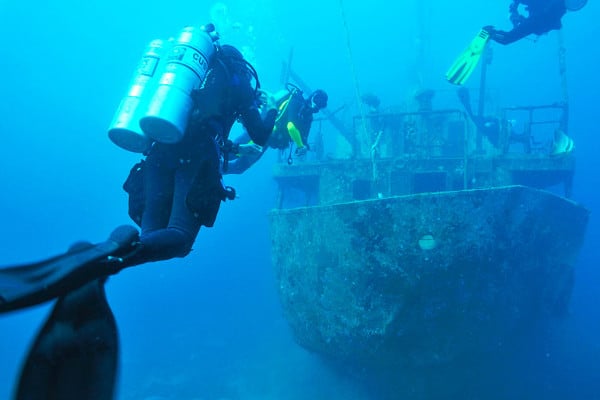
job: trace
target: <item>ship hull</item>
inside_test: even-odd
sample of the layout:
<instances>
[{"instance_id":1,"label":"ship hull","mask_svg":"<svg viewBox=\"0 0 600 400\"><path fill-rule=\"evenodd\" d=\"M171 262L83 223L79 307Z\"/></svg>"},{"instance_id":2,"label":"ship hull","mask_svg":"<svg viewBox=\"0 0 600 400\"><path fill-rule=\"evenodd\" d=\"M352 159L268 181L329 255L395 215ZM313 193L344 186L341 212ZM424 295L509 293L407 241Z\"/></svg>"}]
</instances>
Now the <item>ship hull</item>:
<instances>
[{"instance_id":1,"label":"ship hull","mask_svg":"<svg viewBox=\"0 0 600 400\"><path fill-rule=\"evenodd\" d=\"M546 191L522 186L508 186L495 188L419 194L337 204L272 211L270 215L273 260L283 312L298 343L328 359L363 368L405 370L443 366L476 354L506 351L502 348L530 322L544 316L565 314L568 310L576 260L583 241L589 213L585 208L569 200Z\"/></svg>"}]
</instances>

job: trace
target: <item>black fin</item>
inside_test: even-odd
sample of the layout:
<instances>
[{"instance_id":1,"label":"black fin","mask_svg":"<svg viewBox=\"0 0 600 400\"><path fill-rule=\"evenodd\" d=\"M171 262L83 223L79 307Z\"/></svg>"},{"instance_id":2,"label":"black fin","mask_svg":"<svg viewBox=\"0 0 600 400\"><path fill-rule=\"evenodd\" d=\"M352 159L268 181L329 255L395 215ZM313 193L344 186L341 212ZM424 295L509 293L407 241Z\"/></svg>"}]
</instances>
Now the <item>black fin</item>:
<instances>
[{"instance_id":1,"label":"black fin","mask_svg":"<svg viewBox=\"0 0 600 400\"><path fill-rule=\"evenodd\" d=\"M0 313L39 304L65 294L93 280L114 274L123 267L117 262L107 262L111 256L116 257L122 256L133 250L138 240L138 233L136 229L130 226L121 226L114 230L108 240L97 244L84 246L74 245L69 252L40 262L0 269Z\"/></svg>"},{"instance_id":2,"label":"black fin","mask_svg":"<svg viewBox=\"0 0 600 400\"><path fill-rule=\"evenodd\" d=\"M15 400L45 400L50 399L73 400L113 400L118 364L118 335L114 316L106 300L104 285L105 278L101 278L88 283L59 298L30 350L22 369Z\"/></svg>"}]
</instances>

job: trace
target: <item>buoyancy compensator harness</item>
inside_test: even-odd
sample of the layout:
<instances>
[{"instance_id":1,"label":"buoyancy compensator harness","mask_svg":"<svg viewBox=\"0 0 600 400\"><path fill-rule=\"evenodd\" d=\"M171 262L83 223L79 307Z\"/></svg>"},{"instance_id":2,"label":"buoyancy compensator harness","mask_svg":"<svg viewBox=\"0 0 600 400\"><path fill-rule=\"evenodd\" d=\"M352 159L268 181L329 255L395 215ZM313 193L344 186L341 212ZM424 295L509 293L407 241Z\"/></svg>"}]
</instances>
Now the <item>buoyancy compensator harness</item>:
<instances>
[{"instance_id":1,"label":"buoyancy compensator harness","mask_svg":"<svg viewBox=\"0 0 600 400\"><path fill-rule=\"evenodd\" d=\"M252 101L260 102L260 82L256 70L235 47L228 45L218 46L213 66L200 87L194 94L194 99L198 113L193 114L193 119L198 122L214 117L226 116L233 110L235 119L239 121L240 115L240 110L236 109L238 100L232 91L235 86L246 84L242 81L253 82L252 89ZM228 139L229 126L224 126L222 137L215 138L220 147L223 158L223 171L227 171L230 152L235 145ZM218 97L221 102L213 100Z\"/></svg>"}]
</instances>

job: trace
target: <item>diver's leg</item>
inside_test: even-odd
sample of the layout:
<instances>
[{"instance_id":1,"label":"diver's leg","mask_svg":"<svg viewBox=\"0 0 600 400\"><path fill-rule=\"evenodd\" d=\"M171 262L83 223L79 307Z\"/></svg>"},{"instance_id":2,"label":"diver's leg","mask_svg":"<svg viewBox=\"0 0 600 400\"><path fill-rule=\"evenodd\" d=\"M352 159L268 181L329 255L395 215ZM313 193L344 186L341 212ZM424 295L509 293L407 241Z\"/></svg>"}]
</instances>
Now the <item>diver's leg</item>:
<instances>
[{"instance_id":1,"label":"diver's leg","mask_svg":"<svg viewBox=\"0 0 600 400\"><path fill-rule=\"evenodd\" d=\"M178 147L174 145L155 144L146 160L144 180L145 200L144 213L142 219L142 232L140 236L140 241L143 250L126 260L128 266L135 265L146 262L164 260L185 255L180 250L182 241L187 241L187 237L181 232L169 228L169 224L176 182L176 172L181 166Z\"/></svg>"},{"instance_id":2,"label":"diver's leg","mask_svg":"<svg viewBox=\"0 0 600 400\"><path fill-rule=\"evenodd\" d=\"M152 148L145 162L144 181L144 191L145 203L141 226L142 230L141 236L143 237L150 232L165 228L167 227L170 216L174 187L174 177L177 166L172 146L157 143Z\"/></svg>"},{"instance_id":3,"label":"diver's leg","mask_svg":"<svg viewBox=\"0 0 600 400\"><path fill-rule=\"evenodd\" d=\"M195 154L202 156L190 158L189 163L179 167L175 176L175 186L172 207L168 227L169 231L176 232L182 238L179 244L180 257L188 254L196 238L202 224L212 226L207 220L214 220L220 204L222 187L220 169L221 165L220 152L219 148L215 141L208 138L200 143L196 143ZM202 205L200 208L193 207L189 199L191 191L203 193L201 201Z\"/></svg>"},{"instance_id":4,"label":"diver's leg","mask_svg":"<svg viewBox=\"0 0 600 400\"><path fill-rule=\"evenodd\" d=\"M186 186L181 186L181 191L176 194L176 198L182 199L177 210L172 211L170 226L175 226L190 232L202 225L212 227L215 221L221 201L232 196L234 192L225 189L222 182L220 150L214 140L210 139L203 143L203 158L198 165L181 172L183 181L187 182ZM190 213L196 218L192 220L188 217Z\"/></svg>"},{"instance_id":5,"label":"diver's leg","mask_svg":"<svg viewBox=\"0 0 600 400\"><path fill-rule=\"evenodd\" d=\"M176 257L184 257L190 252L193 244L200 229L201 225L199 218L188 206L186 200L196 176L205 166L205 160L199 159L193 159L188 164L180 166L176 173L172 207L170 211L170 217L167 230L173 242L172 251Z\"/></svg>"},{"instance_id":6,"label":"diver's leg","mask_svg":"<svg viewBox=\"0 0 600 400\"><path fill-rule=\"evenodd\" d=\"M192 157L188 154L190 150L186 143L174 145L155 144L146 160L146 167L144 184L146 201L142 222L142 232L140 236L142 251L125 261L128 266L151 261L167 260L176 257L183 257L188 254L199 229L194 217L185 206L185 197L182 193L187 192L191 184L190 179L191 172L199 163L198 157ZM170 223L173 219L183 221L176 224ZM173 209L177 215L173 217ZM187 220L193 221L188 224Z\"/></svg>"}]
</instances>

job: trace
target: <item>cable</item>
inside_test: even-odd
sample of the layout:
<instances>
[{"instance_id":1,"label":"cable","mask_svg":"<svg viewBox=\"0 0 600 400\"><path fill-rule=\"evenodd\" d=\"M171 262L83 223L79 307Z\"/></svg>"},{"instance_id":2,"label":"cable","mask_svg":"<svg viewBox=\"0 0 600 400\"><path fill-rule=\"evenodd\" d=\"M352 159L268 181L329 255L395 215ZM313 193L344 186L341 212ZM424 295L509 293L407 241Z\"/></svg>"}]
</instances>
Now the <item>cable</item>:
<instances>
[{"instance_id":1,"label":"cable","mask_svg":"<svg viewBox=\"0 0 600 400\"><path fill-rule=\"evenodd\" d=\"M343 23L346 36L348 53L354 83L356 100L359 108L359 113L361 117L361 123L364 135L368 135L366 124L366 117L360 97L360 92L356 70L355 64L353 61L353 56L348 25L346 16L344 8L343 0L340 0L340 11Z\"/></svg>"}]
</instances>

